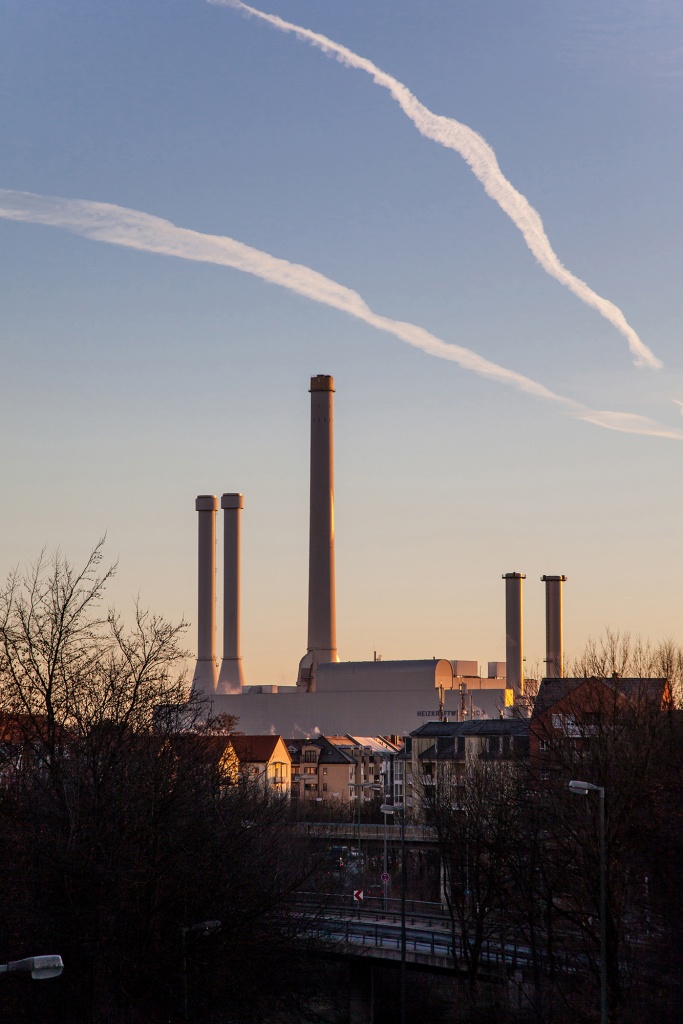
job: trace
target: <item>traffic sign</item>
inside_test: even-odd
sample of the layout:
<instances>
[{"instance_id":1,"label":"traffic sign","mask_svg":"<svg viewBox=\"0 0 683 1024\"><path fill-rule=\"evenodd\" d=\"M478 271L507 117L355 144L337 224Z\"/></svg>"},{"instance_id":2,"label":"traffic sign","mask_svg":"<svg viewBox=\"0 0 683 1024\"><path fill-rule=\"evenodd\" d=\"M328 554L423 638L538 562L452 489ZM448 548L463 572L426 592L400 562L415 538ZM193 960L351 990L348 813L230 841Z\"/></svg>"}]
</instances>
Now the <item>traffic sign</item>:
<instances>
[{"instance_id":1,"label":"traffic sign","mask_svg":"<svg viewBox=\"0 0 683 1024\"><path fill-rule=\"evenodd\" d=\"M385 883L389 882L390 878L390 876L387 872L383 872L381 876L381 880L384 884Z\"/></svg>"},{"instance_id":2,"label":"traffic sign","mask_svg":"<svg viewBox=\"0 0 683 1024\"><path fill-rule=\"evenodd\" d=\"M364 895L363 890L354 890L353 895L354 901L363 901Z\"/></svg>"}]
</instances>

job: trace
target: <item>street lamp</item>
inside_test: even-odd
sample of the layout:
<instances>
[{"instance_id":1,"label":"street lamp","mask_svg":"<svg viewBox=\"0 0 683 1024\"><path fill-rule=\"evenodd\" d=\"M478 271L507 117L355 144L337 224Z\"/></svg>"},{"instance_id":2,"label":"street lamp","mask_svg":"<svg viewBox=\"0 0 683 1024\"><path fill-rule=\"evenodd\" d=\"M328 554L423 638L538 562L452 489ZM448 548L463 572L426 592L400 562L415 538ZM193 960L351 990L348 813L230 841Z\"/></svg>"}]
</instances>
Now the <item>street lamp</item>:
<instances>
[{"instance_id":1,"label":"street lamp","mask_svg":"<svg viewBox=\"0 0 683 1024\"><path fill-rule=\"evenodd\" d=\"M405 854L405 804L381 804L380 810L386 815L400 812L401 844L401 950L400 973L400 1024L405 1024L406 971L406 900L407 878L407 864Z\"/></svg>"},{"instance_id":2,"label":"street lamp","mask_svg":"<svg viewBox=\"0 0 683 1024\"><path fill-rule=\"evenodd\" d=\"M571 780L567 786L572 793L586 796L591 791L599 794L599 837L600 877L600 990L601 1024L607 1024L607 987L606 940L606 862L605 839L605 788L585 781Z\"/></svg>"},{"instance_id":3,"label":"street lamp","mask_svg":"<svg viewBox=\"0 0 683 1024\"><path fill-rule=\"evenodd\" d=\"M361 816L362 794L362 789L370 789L377 791L384 792L384 787L379 784L368 782L364 782L356 783L349 783L350 787L361 789L357 796L358 804L358 849L359 861L360 863L361 845Z\"/></svg>"},{"instance_id":4,"label":"street lamp","mask_svg":"<svg viewBox=\"0 0 683 1024\"><path fill-rule=\"evenodd\" d=\"M42 955L9 962L5 964L0 964L0 974L17 973L30 973L33 979L47 979L61 975L63 968L63 962L60 955Z\"/></svg>"},{"instance_id":5,"label":"street lamp","mask_svg":"<svg viewBox=\"0 0 683 1024\"><path fill-rule=\"evenodd\" d=\"M388 869L387 842L387 814L393 813L393 809L389 813L387 810L387 803L382 803L381 808L383 815L384 830L383 855L383 871L382 875L383 891L383 908L386 913L387 907L387 897L389 876Z\"/></svg>"}]
</instances>

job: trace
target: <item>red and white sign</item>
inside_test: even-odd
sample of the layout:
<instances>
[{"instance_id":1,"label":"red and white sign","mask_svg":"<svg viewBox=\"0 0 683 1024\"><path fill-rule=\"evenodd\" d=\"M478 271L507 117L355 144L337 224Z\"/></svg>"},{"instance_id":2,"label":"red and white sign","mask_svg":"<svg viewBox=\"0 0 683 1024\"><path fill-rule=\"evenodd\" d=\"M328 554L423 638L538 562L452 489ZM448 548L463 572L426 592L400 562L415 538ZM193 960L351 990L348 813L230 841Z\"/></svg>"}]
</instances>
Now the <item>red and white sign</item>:
<instances>
[{"instance_id":1,"label":"red and white sign","mask_svg":"<svg viewBox=\"0 0 683 1024\"><path fill-rule=\"evenodd\" d=\"M355 890L353 893L353 897L354 901L363 901L364 895L363 890Z\"/></svg>"},{"instance_id":2,"label":"red and white sign","mask_svg":"<svg viewBox=\"0 0 683 1024\"><path fill-rule=\"evenodd\" d=\"M381 881L386 884L390 881L390 875L386 872L385 872L381 874Z\"/></svg>"}]
</instances>

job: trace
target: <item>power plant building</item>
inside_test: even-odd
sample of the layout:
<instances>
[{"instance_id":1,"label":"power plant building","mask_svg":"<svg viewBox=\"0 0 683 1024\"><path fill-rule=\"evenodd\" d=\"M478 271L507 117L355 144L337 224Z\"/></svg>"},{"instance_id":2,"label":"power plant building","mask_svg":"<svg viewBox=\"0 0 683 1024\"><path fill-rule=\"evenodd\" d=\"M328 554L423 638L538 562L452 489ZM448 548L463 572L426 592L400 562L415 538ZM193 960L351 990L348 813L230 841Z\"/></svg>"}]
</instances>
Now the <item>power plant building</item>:
<instances>
[{"instance_id":1,"label":"power plant building","mask_svg":"<svg viewBox=\"0 0 683 1024\"><path fill-rule=\"evenodd\" d=\"M198 656L192 688L210 698L213 715L226 713L238 717L240 730L251 734L268 733L291 737L330 735L390 736L408 734L430 720L466 721L475 718L499 718L524 692L522 642L522 573L506 573L506 651L513 659L512 681L507 680L505 662L488 662L488 675L481 676L477 662L450 659L350 662L339 661L337 649L335 595L333 406L334 380L325 374L311 378L311 445L308 640L293 686L247 686L240 648L240 517L244 502L241 494L223 494L220 504L224 512L224 640L222 665L217 664L215 631L216 517L219 501L213 496L199 496L196 506L199 515ZM548 620L553 633L549 646L554 665L561 665L561 622L557 619L562 597L557 588L565 577L551 577L553 611Z\"/></svg>"}]
</instances>

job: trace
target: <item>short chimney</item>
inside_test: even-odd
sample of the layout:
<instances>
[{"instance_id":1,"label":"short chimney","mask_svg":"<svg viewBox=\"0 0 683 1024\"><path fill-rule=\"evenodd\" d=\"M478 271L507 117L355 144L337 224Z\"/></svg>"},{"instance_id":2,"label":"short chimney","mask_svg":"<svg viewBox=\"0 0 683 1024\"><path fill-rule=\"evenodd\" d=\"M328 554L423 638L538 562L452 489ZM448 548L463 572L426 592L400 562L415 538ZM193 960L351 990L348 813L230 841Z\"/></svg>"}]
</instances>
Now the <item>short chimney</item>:
<instances>
[{"instance_id":1,"label":"short chimney","mask_svg":"<svg viewBox=\"0 0 683 1024\"><path fill-rule=\"evenodd\" d=\"M563 585L567 578L563 575L549 576L545 575L540 578L545 584L546 640L546 669L545 674L547 678L563 678Z\"/></svg>"},{"instance_id":2,"label":"short chimney","mask_svg":"<svg viewBox=\"0 0 683 1024\"><path fill-rule=\"evenodd\" d=\"M216 628L216 514L218 506L217 497L212 495L201 495L196 498L196 510L198 514L198 619L197 661L192 684L193 691L211 695L215 694L218 672L215 644Z\"/></svg>"},{"instance_id":3,"label":"short chimney","mask_svg":"<svg viewBox=\"0 0 683 1024\"><path fill-rule=\"evenodd\" d=\"M502 575L505 581L506 603L506 688L512 690L513 701L524 695L523 614L523 607L522 582L526 577L524 573L512 572Z\"/></svg>"}]
</instances>

